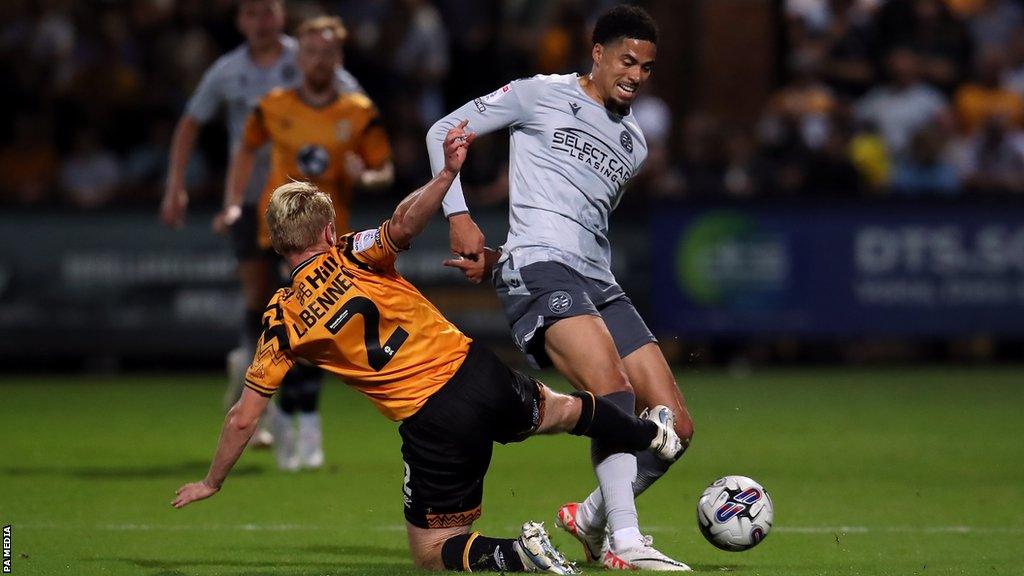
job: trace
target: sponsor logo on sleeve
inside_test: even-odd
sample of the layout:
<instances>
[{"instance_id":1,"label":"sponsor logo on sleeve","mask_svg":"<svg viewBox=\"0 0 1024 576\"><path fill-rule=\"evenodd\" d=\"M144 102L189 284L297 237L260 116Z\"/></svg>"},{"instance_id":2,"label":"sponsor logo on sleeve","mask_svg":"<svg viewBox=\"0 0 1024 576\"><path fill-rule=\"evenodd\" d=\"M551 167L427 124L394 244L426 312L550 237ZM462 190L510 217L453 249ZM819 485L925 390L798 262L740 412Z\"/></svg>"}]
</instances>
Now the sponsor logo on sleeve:
<instances>
[{"instance_id":1,"label":"sponsor logo on sleeve","mask_svg":"<svg viewBox=\"0 0 1024 576\"><path fill-rule=\"evenodd\" d=\"M372 229L357 233L353 237L353 252L358 253L362 252L373 247L374 245L379 243L379 229Z\"/></svg>"},{"instance_id":2,"label":"sponsor logo on sleeve","mask_svg":"<svg viewBox=\"0 0 1024 576\"><path fill-rule=\"evenodd\" d=\"M511 90L511 84L507 84L489 94L485 96L481 99L484 104L492 103L498 100Z\"/></svg>"}]
</instances>

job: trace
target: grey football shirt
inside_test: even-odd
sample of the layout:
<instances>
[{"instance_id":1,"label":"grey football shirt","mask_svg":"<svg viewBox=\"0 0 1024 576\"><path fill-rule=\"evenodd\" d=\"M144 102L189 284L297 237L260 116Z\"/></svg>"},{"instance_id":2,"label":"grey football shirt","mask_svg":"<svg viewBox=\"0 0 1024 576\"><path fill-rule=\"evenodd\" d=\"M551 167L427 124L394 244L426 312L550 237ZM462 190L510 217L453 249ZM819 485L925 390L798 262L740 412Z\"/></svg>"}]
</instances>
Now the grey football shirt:
<instances>
[{"instance_id":1,"label":"grey football shirt","mask_svg":"<svg viewBox=\"0 0 1024 576\"><path fill-rule=\"evenodd\" d=\"M464 119L470 119L467 129L481 135L506 127L510 130L510 210L508 238L503 246L503 258L510 258L517 268L541 261L563 262L587 277L615 284L611 269L611 250L607 237L610 214L618 204L626 185L646 159L647 145L632 112L622 118L610 112L583 91L577 74L540 76L515 81L486 96L473 100L435 123L428 134L427 143L432 168L435 174L444 167L442 144L445 133ZM445 215L467 210L460 181L456 179L444 201Z\"/></svg>"},{"instance_id":2,"label":"grey football shirt","mask_svg":"<svg viewBox=\"0 0 1024 576\"><path fill-rule=\"evenodd\" d=\"M284 49L275 63L268 67L260 67L251 59L247 43L243 44L219 58L207 71L187 104L185 113L203 124L210 122L223 108L232 150L240 140L247 116L261 99L274 88L297 86L301 81L301 76L295 60L298 47L297 40L288 36L282 36L281 41ZM261 194L269 171L269 145L258 152L245 196L246 204L256 203ZM337 75L339 89L344 92L363 91L351 73L339 68Z\"/></svg>"}]
</instances>

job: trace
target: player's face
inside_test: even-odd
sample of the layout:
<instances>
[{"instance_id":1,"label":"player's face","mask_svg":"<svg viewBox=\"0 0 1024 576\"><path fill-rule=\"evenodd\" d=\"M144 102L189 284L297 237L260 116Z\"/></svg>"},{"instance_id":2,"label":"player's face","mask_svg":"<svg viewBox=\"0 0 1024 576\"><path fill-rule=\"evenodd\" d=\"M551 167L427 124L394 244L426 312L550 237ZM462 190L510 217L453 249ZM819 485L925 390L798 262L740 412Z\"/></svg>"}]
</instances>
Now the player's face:
<instances>
[{"instance_id":1,"label":"player's face","mask_svg":"<svg viewBox=\"0 0 1024 576\"><path fill-rule=\"evenodd\" d=\"M592 55L594 60L593 79L600 92L608 102L619 108L628 108L635 98L640 88L650 77L653 70L657 49L655 44L649 41L626 38L607 45L595 44Z\"/></svg>"},{"instance_id":2,"label":"player's face","mask_svg":"<svg viewBox=\"0 0 1024 576\"><path fill-rule=\"evenodd\" d=\"M310 32L303 35L300 40L297 62L306 82L316 89L320 91L329 87L334 77L335 69L341 65L341 50L338 38L330 31L323 32Z\"/></svg>"},{"instance_id":3,"label":"player's face","mask_svg":"<svg viewBox=\"0 0 1024 576\"><path fill-rule=\"evenodd\" d=\"M278 0L249 0L240 4L237 20L237 26L248 42L257 49L265 47L277 41L284 27L285 17L282 3Z\"/></svg>"}]
</instances>

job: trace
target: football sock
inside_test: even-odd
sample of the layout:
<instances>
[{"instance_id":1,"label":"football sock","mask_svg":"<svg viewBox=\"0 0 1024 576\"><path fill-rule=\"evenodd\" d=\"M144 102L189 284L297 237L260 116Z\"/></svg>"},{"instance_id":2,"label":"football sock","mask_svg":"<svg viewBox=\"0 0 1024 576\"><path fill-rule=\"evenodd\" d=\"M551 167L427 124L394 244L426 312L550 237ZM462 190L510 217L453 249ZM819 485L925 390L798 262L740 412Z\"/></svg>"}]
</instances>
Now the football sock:
<instances>
[{"instance_id":1,"label":"football sock","mask_svg":"<svg viewBox=\"0 0 1024 576\"><path fill-rule=\"evenodd\" d=\"M637 475L632 485L634 497L639 496L663 475L667 472L673 463L663 460L650 451L644 451L637 454ZM588 532L594 529L603 529L605 524L604 504L601 489L597 487L579 506L576 521L583 530Z\"/></svg>"},{"instance_id":2,"label":"football sock","mask_svg":"<svg viewBox=\"0 0 1024 576\"><path fill-rule=\"evenodd\" d=\"M625 412L605 397L595 397L591 392L579 391L571 394L581 399L582 405L580 418L570 433L574 435L583 435L608 441L622 443L625 450L635 452L647 449L658 433L657 425L651 421L638 418L631 413Z\"/></svg>"},{"instance_id":3,"label":"football sock","mask_svg":"<svg viewBox=\"0 0 1024 576\"><path fill-rule=\"evenodd\" d=\"M298 421L298 428L300 436L310 436L314 435L319 436L321 432L320 415L316 412L300 412L297 417Z\"/></svg>"},{"instance_id":4,"label":"football sock","mask_svg":"<svg viewBox=\"0 0 1024 576\"><path fill-rule=\"evenodd\" d=\"M451 537L443 543L441 554L443 564L446 569L456 571L476 572L481 571L522 572L527 570L519 552L517 540L513 539L492 538L483 536L478 532L468 534L463 534Z\"/></svg>"},{"instance_id":5,"label":"football sock","mask_svg":"<svg viewBox=\"0 0 1024 576\"><path fill-rule=\"evenodd\" d=\"M632 485L637 473L637 460L635 455L624 451L619 444L611 444L601 439L594 439L592 443L592 458L595 463L595 471L604 502L607 524L613 532L631 528L637 529L635 540L629 537L629 533L624 532L621 540L615 540L616 549L629 548L639 544L638 517L633 496ZM635 414L635 395L631 392L622 391L606 395L606 399L627 414Z\"/></svg>"},{"instance_id":6,"label":"football sock","mask_svg":"<svg viewBox=\"0 0 1024 576\"><path fill-rule=\"evenodd\" d=\"M279 394L279 400L281 411L288 414L295 414L301 412L317 412L319 395L322 378L322 371L316 367L297 364L288 371L282 382Z\"/></svg>"}]
</instances>

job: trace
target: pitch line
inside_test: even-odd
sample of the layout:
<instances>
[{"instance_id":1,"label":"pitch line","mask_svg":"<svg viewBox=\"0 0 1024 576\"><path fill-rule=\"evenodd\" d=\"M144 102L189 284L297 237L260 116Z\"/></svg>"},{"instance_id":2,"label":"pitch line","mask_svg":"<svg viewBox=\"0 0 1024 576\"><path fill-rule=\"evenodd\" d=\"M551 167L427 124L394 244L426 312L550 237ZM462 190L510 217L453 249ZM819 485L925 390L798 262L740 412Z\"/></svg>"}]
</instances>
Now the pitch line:
<instances>
[{"instance_id":1,"label":"pitch line","mask_svg":"<svg viewBox=\"0 0 1024 576\"><path fill-rule=\"evenodd\" d=\"M237 532L294 532L298 531L325 532L338 530L340 526L333 526L302 524L210 524L174 525L131 523L117 523L86 525L74 525L58 523L28 523L14 526L25 529L36 530L90 530L120 532L228 531ZM771 532L798 534L857 534L880 533L941 534L1024 534L1024 526L984 527L959 525L945 526L860 526L848 525L826 526L791 526L783 525L773 527ZM642 526L642 531L656 532L678 532L682 529L689 530L689 526L655 526ZM387 532L403 532L407 529L404 524L391 524L366 527L372 530ZM517 531L521 526L509 524L503 528L508 531Z\"/></svg>"}]
</instances>

